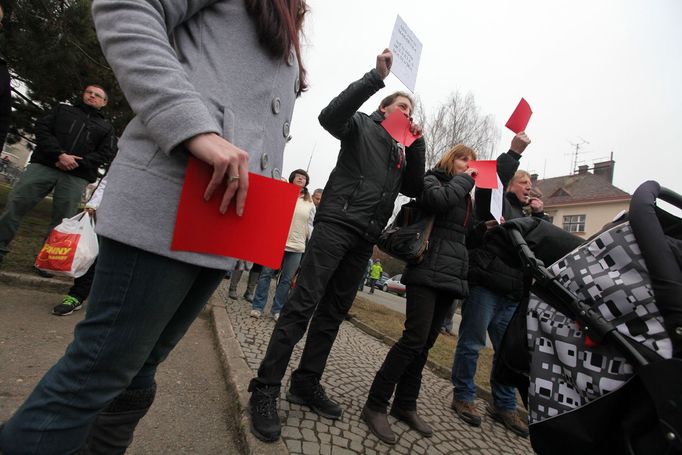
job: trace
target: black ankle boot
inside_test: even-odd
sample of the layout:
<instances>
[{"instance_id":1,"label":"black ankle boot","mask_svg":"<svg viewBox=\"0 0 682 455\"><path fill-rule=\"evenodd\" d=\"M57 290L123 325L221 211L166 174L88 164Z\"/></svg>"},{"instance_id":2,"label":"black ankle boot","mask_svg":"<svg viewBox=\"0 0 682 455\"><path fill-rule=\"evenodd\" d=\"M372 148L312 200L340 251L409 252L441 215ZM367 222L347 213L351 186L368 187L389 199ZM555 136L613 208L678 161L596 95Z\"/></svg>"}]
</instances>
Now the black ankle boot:
<instances>
[{"instance_id":1,"label":"black ankle boot","mask_svg":"<svg viewBox=\"0 0 682 455\"><path fill-rule=\"evenodd\" d=\"M312 410L319 415L336 421L342 417L343 411L339 404L329 398L326 393L319 380L315 378L299 382L292 380L288 391L285 398L289 401L296 404L308 406Z\"/></svg>"},{"instance_id":2,"label":"black ankle boot","mask_svg":"<svg viewBox=\"0 0 682 455\"><path fill-rule=\"evenodd\" d=\"M277 386L268 386L260 385L252 381L247 390L252 393L249 402L249 407L251 418L251 432L260 440L266 442L272 442L279 439L281 431L281 425L277 410L277 400L281 389Z\"/></svg>"},{"instance_id":3,"label":"black ankle boot","mask_svg":"<svg viewBox=\"0 0 682 455\"><path fill-rule=\"evenodd\" d=\"M154 400L156 389L156 383L152 387L145 389L126 390L113 400L104 410L100 412L90 430L85 446L80 453L84 455L97 455L101 454L112 455L124 454L126 450L132 442L134 431L138 423L148 411Z\"/></svg>"}]
</instances>

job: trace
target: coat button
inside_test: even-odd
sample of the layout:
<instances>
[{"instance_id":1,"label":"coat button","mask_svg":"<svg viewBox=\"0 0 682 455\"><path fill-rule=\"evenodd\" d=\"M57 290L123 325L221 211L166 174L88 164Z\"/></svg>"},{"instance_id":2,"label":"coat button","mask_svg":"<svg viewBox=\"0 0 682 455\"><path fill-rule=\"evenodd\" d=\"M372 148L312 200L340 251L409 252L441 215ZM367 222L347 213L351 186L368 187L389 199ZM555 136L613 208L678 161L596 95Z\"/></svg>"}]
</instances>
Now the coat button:
<instances>
[{"instance_id":1,"label":"coat button","mask_svg":"<svg viewBox=\"0 0 682 455\"><path fill-rule=\"evenodd\" d=\"M682 326L678 326L680 327L676 327L675 331L678 336L682 336Z\"/></svg>"},{"instance_id":2,"label":"coat button","mask_svg":"<svg viewBox=\"0 0 682 455\"><path fill-rule=\"evenodd\" d=\"M274 168L271 173L272 178L277 179L281 179L281 172L278 168Z\"/></svg>"},{"instance_id":3,"label":"coat button","mask_svg":"<svg viewBox=\"0 0 682 455\"><path fill-rule=\"evenodd\" d=\"M299 77L296 77L294 85L294 93L297 94L299 93L300 85L300 81Z\"/></svg>"},{"instance_id":4,"label":"coat button","mask_svg":"<svg viewBox=\"0 0 682 455\"><path fill-rule=\"evenodd\" d=\"M265 170L268 166L269 161L269 157L267 153L263 153L262 157L261 155L260 167L261 165L261 170Z\"/></svg>"},{"instance_id":5,"label":"coat button","mask_svg":"<svg viewBox=\"0 0 682 455\"><path fill-rule=\"evenodd\" d=\"M290 125L288 121L285 121L283 125L283 130L282 130L284 138L288 138L290 130Z\"/></svg>"},{"instance_id":6,"label":"coat button","mask_svg":"<svg viewBox=\"0 0 682 455\"><path fill-rule=\"evenodd\" d=\"M281 101L279 97L274 97L271 104L272 111L274 114L278 114L280 111L281 105Z\"/></svg>"}]
</instances>

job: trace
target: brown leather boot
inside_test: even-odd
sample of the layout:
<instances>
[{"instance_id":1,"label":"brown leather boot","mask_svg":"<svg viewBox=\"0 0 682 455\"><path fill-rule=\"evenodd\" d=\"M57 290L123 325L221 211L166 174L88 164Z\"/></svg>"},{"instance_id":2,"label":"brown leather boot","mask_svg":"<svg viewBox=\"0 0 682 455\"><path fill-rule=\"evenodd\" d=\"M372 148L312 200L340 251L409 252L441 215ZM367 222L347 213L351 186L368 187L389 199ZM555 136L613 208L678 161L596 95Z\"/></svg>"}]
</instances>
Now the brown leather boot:
<instances>
[{"instance_id":1,"label":"brown leather boot","mask_svg":"<svg viewBox=\"0 0 682 455\"><path fill-rule=\"evenodd\" d=\"M528 423L520 416L516 410L502 410L493 405L488 404L487 409L488 414L495 420L503 425L512 432L522 437L527 438L529 435Z\"/></svg>"},{"instance_id":2,"label":"brown leather boot","mask_svg":"<svg viewBox=\"0 0 682 455\"><path fill-rule=\"evenodd\" d=\"M371 410L365 405L362 411L361 416L362 420L366 423L373 434L382 441L387 444L394 444L397 442L397 438L390 425L386 413Z\"/></svg>"},{"instance_id":3,"label":"brown leather boot","mask_svg":"<svg viewBox=\"0 0 682 455\"><path fill-rule=\"evenodd\" d=\"M453 400L451 405L452 409L456 412L459 417L471 426L478 427L481 425L481 417L476 408L474 402L459 400L453 397Z\"/></svg>"},{"instance_id":4,"label":"brown leather boot","mask_svg":"<svg viewBox=\"0 0 682 455\"><path fill-rule=\"evenodd\" d=\"M433 433L433 428L418 415L416 410L403 410L395 407L391 407L390 415L407 424L412 429L416 431L425 437L431 437Z\"/></svg>"}]
</instances>

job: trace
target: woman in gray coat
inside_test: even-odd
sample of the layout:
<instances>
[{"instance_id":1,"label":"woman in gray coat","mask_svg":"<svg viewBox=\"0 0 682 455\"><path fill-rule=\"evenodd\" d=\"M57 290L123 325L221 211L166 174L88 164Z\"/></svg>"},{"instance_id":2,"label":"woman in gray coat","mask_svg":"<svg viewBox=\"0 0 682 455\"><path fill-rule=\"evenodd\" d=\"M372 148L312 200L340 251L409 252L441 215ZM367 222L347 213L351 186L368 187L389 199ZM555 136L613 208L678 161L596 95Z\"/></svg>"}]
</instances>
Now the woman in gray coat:
<instances>
[{"instance_id":1,"label":"woman in gray coat","mask_svg":"<svg viewBox=\"0 0 682 455\"><path fill-rule=\"evenodd\" d=\"M295 98L306 88L305 72L301 63L299 37L306 8L305 0L93 0L93 17L102 49L136 115L120 138L118 155L110 170L107 192L98 211L101 250L86 318L76 327L74 340L61 360L44 376L33 392L0 432L0 453L71 454L83 449L88 453L123 453L132 439L133 428L151 405L155 391L154 372L187 330L228 269L235 265L231 258L170 250L177 208L188 158L190 154L214 168L212 179L205 192L205 199L220 191L222 213L233 202L241 215L248 190L248 171L279 178Z\"/></svg>"}]
</instances>

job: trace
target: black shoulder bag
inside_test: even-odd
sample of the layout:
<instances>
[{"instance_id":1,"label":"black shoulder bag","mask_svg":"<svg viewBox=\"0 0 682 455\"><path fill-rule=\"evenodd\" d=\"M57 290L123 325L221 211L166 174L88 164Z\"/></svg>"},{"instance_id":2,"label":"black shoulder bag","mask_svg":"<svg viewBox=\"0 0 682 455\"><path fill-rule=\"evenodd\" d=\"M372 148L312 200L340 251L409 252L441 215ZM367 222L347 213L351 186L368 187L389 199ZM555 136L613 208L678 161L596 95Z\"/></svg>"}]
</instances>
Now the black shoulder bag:
<instances>
[{"instance_id":1,"label":"black shoulder bag","mask_svg":"<svg viewBox=\"0 0 682 455\"><path fill-rule=\"evenodd\" d=\"M430 235L433 227L435 216L424 211L414 199L402 206L394 220L380 235L377 245L382 251L398 259L417 264L421 262L428 249Z\"/></svg>"}]
</instances>

